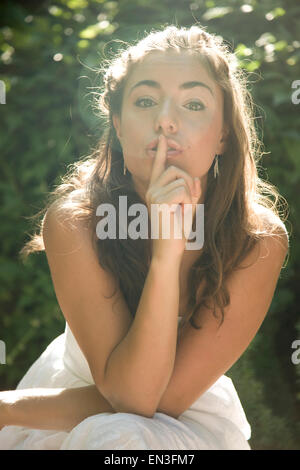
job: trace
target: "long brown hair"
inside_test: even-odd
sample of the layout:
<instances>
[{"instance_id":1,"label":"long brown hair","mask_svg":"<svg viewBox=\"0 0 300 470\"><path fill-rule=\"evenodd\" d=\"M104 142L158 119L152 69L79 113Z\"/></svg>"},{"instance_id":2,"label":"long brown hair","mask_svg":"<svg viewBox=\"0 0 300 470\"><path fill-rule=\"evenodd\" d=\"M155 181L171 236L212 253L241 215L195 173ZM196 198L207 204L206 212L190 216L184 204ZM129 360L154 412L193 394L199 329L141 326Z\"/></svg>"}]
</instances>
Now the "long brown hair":
<instances>
[{"instance_id":1,"label":"long brown hair","mask_svg":"<svg viewBox=\"0 0 300 470\"><path fill-rule=\"evenodd\" d=\"M221 38L207 32L197 24L187 28L170 25L161 30L153 31L139 41L118 52L111 60L105 60L99 72L103 74L103 86L96 92L95 107L105 121L102 137L91 155L72 164L59 185L49 194L46 206L38 215L45 214L49 206L56 200L61 211L71 219L86 218L90 224L93 242L97 250L100 265L113 274L133 316L137 309L151 260L151 251L149 239L99 239L96 235L96 225L100 219L96 215L96 208L103 203L110 203L115 207L118 221L119 196L126 195L128 206L135 203L144 203L135 190L130 173L123 174L123 153L113 125L112 115L120 115L124 88L129 75L137 64L152 51L188 52L199 59L217 85L221 87L224 99L224 120L229 126L226 150L219 162L219 176L214 178L212 165L207 176L207 191L205 197L205 215L204 244L200 255L190 270L188 277L188 308L182 322L182 326L189 321L194 328L200 328L195 322L195 315L201 312L201 307L210 305L215 316L217 306L221 311L222 323L224 319L224 309L230 302L226 281L231 273L237 268L259 240L267 235L274 236L279 225L286 231L278 206L286 211L287 205L285 200L278 192L275 186L261 179L258 175L257 164L263 153L254 124L255 114L252 98L247 88L247 76L245 71L239 68L235 56ZM43 218L39 225L39 229L25 245L20 253L24 259L32 252L44 250L42 231ZM200 286L200 280L206 280Z\"/></svg>"}]
</instances>

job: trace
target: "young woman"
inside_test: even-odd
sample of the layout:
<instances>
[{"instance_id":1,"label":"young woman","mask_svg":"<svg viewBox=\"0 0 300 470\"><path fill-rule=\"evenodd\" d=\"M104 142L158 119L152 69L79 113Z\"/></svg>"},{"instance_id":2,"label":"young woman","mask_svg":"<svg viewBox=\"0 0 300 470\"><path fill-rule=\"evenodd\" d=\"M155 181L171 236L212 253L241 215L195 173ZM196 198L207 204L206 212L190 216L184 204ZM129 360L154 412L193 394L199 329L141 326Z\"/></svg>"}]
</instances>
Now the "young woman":
<instances>
[{"instance_id":1,"label":"young woman","mask_svg":"<svg viewBox=\"0 0 300 470\"><path fill-rule=\"evenodd\" d=\"M96 102L107 124L98 148L86 161L77 162L49 200L39 233L22 249L24 254L45 249L57 298L66 322L65 332L53 341L27 372L15 390L0 392L0 448L22 449L248 449L251 429L231 379L224 375L240 357L254 338L268 311L288 249L288 235L277 209L278 193L275 187L258 178L257 165L260 153L254 126L252 101L246 87L246 77L238 67L234 56L220 39L195 25L187 29L171 25L160 31L154 31L135 44L120 52L104 69L104 84ZM147 208L148 229L154 223L150 215L153 204L165 204L174 210L170 215L171 222L187 221L188 231L176 238L173 229L166 239L162 232L162 218L158 219L158 237L99 237L100 207L115 207L116 233L128 226L119 207L121 196L126 196L127 208L138 202ZM193 249L186 249L190 228L204 232L204 244ZM204 225L197 220L195 208L204 203ZM184 209L191 206L193 219L187 219ZM265 194L276 197L276 204Z\"/></svg>"}]
</instances>

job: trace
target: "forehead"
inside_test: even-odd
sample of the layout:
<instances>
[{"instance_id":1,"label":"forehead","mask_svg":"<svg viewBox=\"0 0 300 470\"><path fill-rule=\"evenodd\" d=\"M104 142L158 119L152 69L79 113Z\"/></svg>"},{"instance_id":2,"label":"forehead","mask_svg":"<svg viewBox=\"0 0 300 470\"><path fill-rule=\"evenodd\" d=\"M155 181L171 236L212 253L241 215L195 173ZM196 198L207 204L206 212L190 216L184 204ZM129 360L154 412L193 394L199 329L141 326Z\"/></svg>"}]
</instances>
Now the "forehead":
<instances>
[{"instance_id":1,"label":"forehead","mask_svg":"<svg viewBox=\"0 0 300 470\"><path fill-rule=\"evenodd\" d=\"M173 52L154 51L148 54L140 63L136 64L128 80L127 81L125 89L129 90L137 81L145 79L151 79L159 81L163 88L165 84L168 88L171 86L170 80L171 76L173 85L180 84L186 81L196 80L200 78L204 81L214 90L217 88L206 67L201 63L200 59L186 52L179 53Z\"/></svg>"}]
</instances>

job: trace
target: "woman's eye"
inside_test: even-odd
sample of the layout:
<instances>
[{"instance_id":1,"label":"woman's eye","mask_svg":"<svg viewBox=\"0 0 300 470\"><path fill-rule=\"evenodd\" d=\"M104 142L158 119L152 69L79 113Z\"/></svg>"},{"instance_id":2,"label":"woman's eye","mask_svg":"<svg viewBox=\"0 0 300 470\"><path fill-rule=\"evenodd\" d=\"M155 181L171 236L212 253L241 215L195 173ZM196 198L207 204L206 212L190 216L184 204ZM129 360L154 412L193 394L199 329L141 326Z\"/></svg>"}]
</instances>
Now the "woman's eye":
<instances>
[{"instance_id":1,"label":"woman's eye","mask_svg":"<svg viewBox=\"0 0 300 470\"><path fill-rule=\"evenodd\" d=\"M205 109L205 107L202 103L197 101L193 101L193 102L188 103L188 105L197 105L201 107L197 109L192 109L195 111L199 111Z\"/></svg>"},{"instance_id":2,"label":"woman's eye","mask_svg":"<svg viewBox=\"0 0 300 470\"><path fill-rule=\"evenodd\" d=\"M138 99L135 103L135 105L142 107L144 107L146 106L140 106L140 104L141 102L148 101L148 102L153 100L149 99L150 98L140 98L142 99ZM147 107L148 107L147 105L146 108Z\"/></svg>"},{"instance_id":3,"label":"woman's eye","mask_svg":"<svg viewBox=\"0 0 300 470\"><path fill-rule=\"evenodd\" d=\"M199 111L205 109L205 107L201 102L195 101L193 101L189 103L188 102L187 106L192 105L197 105L198 107L198 109L190 109L193 111ZM136 105L140 107L144 108L150 107L148 106L144 106L139 104L142 102L152 102L154 101L148 98L141 98L136 101L135 104Z\"/></svg>"}]
</instances>

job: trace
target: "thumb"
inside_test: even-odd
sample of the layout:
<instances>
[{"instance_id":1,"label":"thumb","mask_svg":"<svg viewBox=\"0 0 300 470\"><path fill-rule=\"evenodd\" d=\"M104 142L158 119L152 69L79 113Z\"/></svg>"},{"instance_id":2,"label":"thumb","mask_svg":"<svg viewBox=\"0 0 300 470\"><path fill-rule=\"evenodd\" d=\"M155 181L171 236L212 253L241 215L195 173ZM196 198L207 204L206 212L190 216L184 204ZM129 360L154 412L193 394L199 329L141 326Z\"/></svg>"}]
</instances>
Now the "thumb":
<instances>
[{"instance_id":1,"label":"thumb","mask_svg":"<svg viewBox=\"0 0 300 470\"><path fill-rule=\"evenodd\" d=\"M189 218L189 225L190 223L192 224L189 228L189 230L192 230L192 227L194 223L194 221L197 205L202 193L201 181L199 177L194 177L196 178L193 178L194 185L192 195L191 193L192 207L192 214L191 221Z\"/></svg>"},{"instance_id":2,"label":"thumb","mask_svg":"<svg viewBox=\"0 0 300 470\"><path fill-rule=\"evenodd\" d=\"M196 204L197 204L200 198L202 193L201 182L200 178L199 177L195 177L194 180L194 189L192 197L193 210L193 214L196 208Z\"/></svg>"},{"instance_id":3,"label":"thumb","mask_svg":"<svg viewBox=\"0 0 300 470\"><path fill-rule=\"evenodd\" d=\"M194 178L194 189L192 197L192 221L194 221L195 216L197 207L197 203L198 204L202 194L202 190L201 181L199 177L195 177L197 178Z\"/></svg>"}]
</instances>

